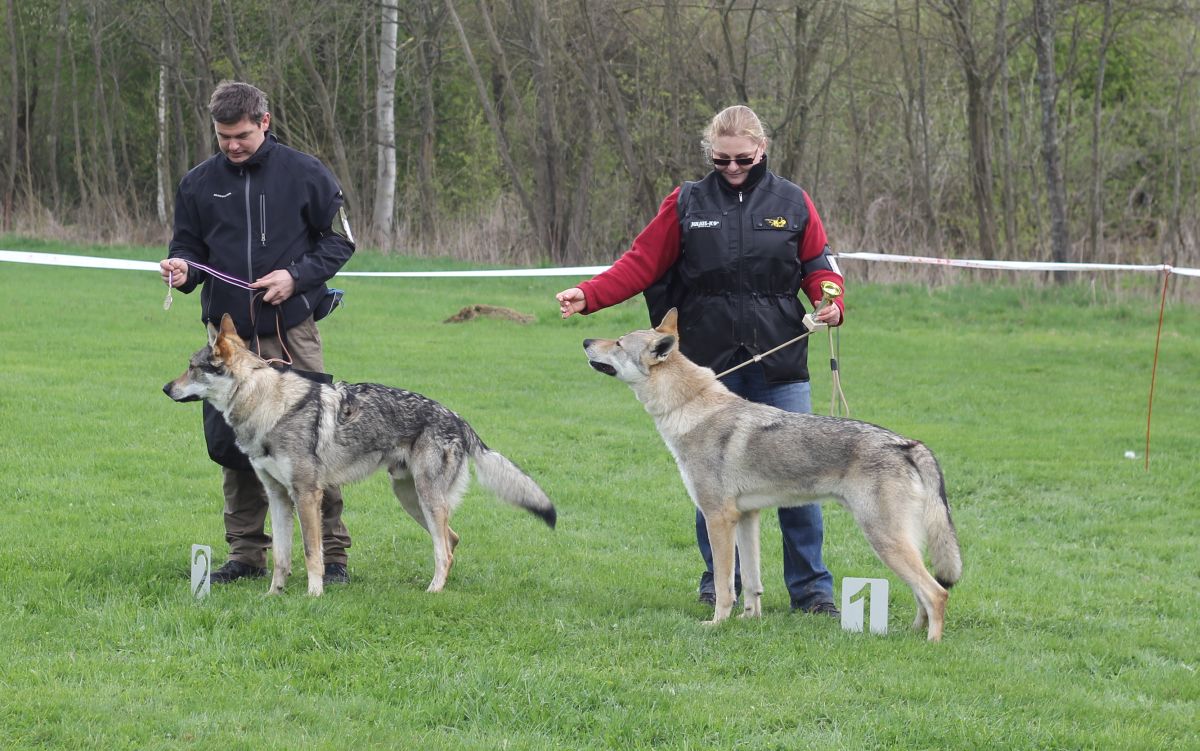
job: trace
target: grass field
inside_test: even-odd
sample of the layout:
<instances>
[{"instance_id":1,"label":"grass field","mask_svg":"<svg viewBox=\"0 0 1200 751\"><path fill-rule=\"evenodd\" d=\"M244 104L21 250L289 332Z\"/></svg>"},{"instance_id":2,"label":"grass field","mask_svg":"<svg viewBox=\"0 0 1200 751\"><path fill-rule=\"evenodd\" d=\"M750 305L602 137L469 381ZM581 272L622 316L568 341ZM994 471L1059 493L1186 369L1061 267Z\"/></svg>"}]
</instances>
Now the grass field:
<instances>
[{"instance_id":1,"label":"grass field","mask_svg":"<svg viewBox=\"0 0 1200 751\"><path fill-rule=\"evenodd\" d=\"M328 367L341 380L385 382L425 393L467 417L488 443L527 469L558 504L557 530L472 488L454 521L462 540L446 593L424 594L433 567L427 537L398 507L380 476L347 490L345 520L353 536L350 583L316 599L304 596L302 565L283 597L265 598L266 580L220 586L203 602L192 599L186 578L191 544L211 544L218 564L225 555L218 474L203 452L199 406L174 404L159 391L203 342L196 296L178 296L171 312L161 310L164 288L153 273L0 264L0 651L0 747L63 749L854 749L1197 748L1200 731L1200 563L1197 429L1200 425L1200 310L1176 304L1167 310L1158 371L1149 473L1143 469L1147 401L1159 303L1153 279L1108 302L1081 286L1045 290L1023 285L856 286L849 267L848 320L840 339L843 382L854 416L924 440L940 456L963 551L965 575L950 597L944 642L935 646L911 630L912 596L875 558L845 511L826 507L826 561L836 576L891 579L889 635L845 634L834 620L788 613L775 517L764 516L765 618L703 627L691 509L671 459L629 389L588 369L579 342L586 336L615 336L646 322L638 299L593 316L559 321L551 295L573 279L342 279L348 305L322 324ZM443 325L444 319L473 302L505 306L538 316L531 326L491 320ZM829 409L828 342L813 343L814 405ZM155 249L83 249L34 244L40 250L158 259ZM362 254L349 269L426 268L432 264Z\"/></svg>"}]
</instances>

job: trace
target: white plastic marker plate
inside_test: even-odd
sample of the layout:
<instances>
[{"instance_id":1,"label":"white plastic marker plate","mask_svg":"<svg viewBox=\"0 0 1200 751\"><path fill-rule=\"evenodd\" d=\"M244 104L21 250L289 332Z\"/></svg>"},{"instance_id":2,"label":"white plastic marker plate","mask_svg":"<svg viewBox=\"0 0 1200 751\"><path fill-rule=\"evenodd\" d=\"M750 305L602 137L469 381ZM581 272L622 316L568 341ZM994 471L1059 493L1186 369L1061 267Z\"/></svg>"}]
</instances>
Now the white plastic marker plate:
<instances>
[{"instance_id":1,"label":"white plastic marker plate","mask_svg":"<svg viewBox=\"0 0 1200 751\"><path fill-rule=\"evenodd\" d=\"M869 599L869 626L872 633L883 635L887 633L887 616L889 596L889 582L885 579L857 578L847 577L842 580L841 616L843 630L862 632L864 627L865 603Z\"/></svg>"},{"instance_id":2,"label":"white plastic marker plate","mask_svg":"<svg viewBox=\"0 0 1200 751\"><path fill-rule=\"evenodd\" d=\"M204 545L193 544L191 550L191 593L197 599L203 599L209 595L211 586L211 547Z\"/></svg>"}]
</instances>

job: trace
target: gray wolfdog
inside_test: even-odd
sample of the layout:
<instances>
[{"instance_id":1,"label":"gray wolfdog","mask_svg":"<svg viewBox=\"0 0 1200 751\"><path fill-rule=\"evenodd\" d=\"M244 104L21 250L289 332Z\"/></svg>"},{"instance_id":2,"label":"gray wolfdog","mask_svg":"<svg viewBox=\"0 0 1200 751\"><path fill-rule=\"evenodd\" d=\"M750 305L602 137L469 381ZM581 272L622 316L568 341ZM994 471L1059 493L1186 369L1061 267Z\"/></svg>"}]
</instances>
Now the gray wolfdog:
<instances>
[{"instance_id":1,"label":"gray wolfdog","mask_svg":"<svg viewBox=\"0 0 1200 751\"><path fill-rule=\"evenodd\" d=\"M880 559L911 587L917 601L916 630L928 626L928 640L940 641L949 587L961 577L962 563L940 469L932 452L922 444L871 424L852 420L788 412L739 398L717 380L713 371L690 361L678 351L677 312L672 308L655 329L634 331L616 340L587 339L582 344L593 369L629 384L644 406L676 460L689 495L706 520L713 551L716 593L713 624L729 617L734 603L735 550L740 551L745 606L743 617L760 617L762 590L759 545L759 513L762 508L798 505L834 498L850 511ZM926 541L938 578L932 577L925 567L920 546Z\"/></svg>"},{"instance_id":2,"label":"gray wolfdog","mask_svg":"<svg viewBox=\"0 0 1200 751\"><path fill-rule=\"evenodd\" d=\"M273 573L269 593L281 593L291 569L293 505L300 519L310 595L322 595L324 566L321 533L321 502L324 489L358 481L383 468L389 472L393 491L406 512L432 536L435 573L427 591L436 592L444 588L459 538L449 526L449 519L469 484L468 458L473 460L481 483L505 502L527 509L554 528L556 509L539 486L503 455L489 449L466 421L440 404L419 394L376 384L322 384L274 367L246 348L226 314L219 330L209 324L209 344L193 354L185 372L162 390L175 401L207 400L232 425L238 446L246 454L267 491L273 534Z\"/></svg>"}]
</instances>

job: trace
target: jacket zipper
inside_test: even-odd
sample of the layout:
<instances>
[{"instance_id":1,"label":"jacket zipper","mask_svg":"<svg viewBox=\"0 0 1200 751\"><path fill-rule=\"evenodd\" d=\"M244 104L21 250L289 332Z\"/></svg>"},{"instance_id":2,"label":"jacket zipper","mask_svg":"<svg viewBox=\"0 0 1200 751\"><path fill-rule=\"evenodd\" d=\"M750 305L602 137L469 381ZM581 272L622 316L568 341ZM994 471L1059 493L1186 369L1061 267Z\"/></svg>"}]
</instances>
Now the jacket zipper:
<instances>
[{"instance_id":1,"label":"jacket zipper","mask_svg":"<svg viewBox=\"0 0 1200 751\"><path fill-rule=\"evenodd\" d=\"M737 273L738 287L736 296L738 301L738 313L734 324L735 328L733 337L740 347L745 347L745 342L741 341L744 327L745 309L744 256L744 216L742 208L744 201L744 195L743 191L738 191L738 218Z\"/></svg>"},{"instance_id":2,"label":"jacket zipper","mask_svg":"<svg viewBox=\"0 0 1200 751\"><path fill-rule=\"evenodd\" d=\"M267 235L266 230L266 219L265 194L260 194L259 198L260 218L260 243L262 247L266 247L266 239Z\"/></svg>"}]
</instances>

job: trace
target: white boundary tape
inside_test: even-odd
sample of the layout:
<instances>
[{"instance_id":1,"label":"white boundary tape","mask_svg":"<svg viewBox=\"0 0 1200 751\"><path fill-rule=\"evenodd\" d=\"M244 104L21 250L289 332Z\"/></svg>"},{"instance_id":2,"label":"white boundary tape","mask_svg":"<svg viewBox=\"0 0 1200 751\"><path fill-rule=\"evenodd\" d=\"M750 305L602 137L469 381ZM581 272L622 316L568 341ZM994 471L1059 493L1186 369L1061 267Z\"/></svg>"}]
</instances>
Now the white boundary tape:
<instances>
[{"instance_id":1,"label":"white boundary tape","mask_svg":"<svg viewBox=\"0 0 1200 751\"><path fill-rule=\"evenodd\" d=\"M129 260L33 252L0 250L0 261L45 265L65 266L108 269L158 271L159 267L158 263Z\"/></svg>"},{"instance_id":2,"label":"white boundary tape","mask_svg":"<svg viewBox=\"0 0 1200 751\"><path fill-rule=\"evenodd\" d=\"M864 252L841 252L836 256L839 260L844 259L934 265L980 269L1043 271L1079 271L1096 270L1160 272L1165 271L1175 274L1194 276L1200 276L1200 269L1172 267L1168 264L1146 265L1123 264L1032 262L987 260L949 259Z\"/></svg>"},{"instance_id":3,"label":"white boundary tape","mask_svg":"<svg viewBox=\"0 0 1200 751\"><path fill-rule=\"evenodd\" d=\"M338 272L338 277L378 277L382 278L445 277L521 277L592 276L606 270L610 266L578 266L573 267L518 269L442 271L385 272ZM0 262L7 262L87 268L150 271L159 272L159 264L155 262L36 252L0 250Z\"/></svg>"},{"instance_id":4,"label":"white boundary tape","mask_svg":"<svg viewBox=\"0 0 1200 751\"><path fill-rule=\"evenodd\" d=\"M1200 269L1175 267L1168 264L1149 265L1033 262L937 258L864 252L843 252L836 255L837 259L947 266L965 268L1034 271L1121 271L1164 272L1187 276L1200 277ZM379 272L339 272L338 277L423 278L554 277L560 276L579 277L593 276L606 270L610 266L576 266L570 267L517 269L443 271ZM158 263L154 262L23 251L0 250L0 262L8 262L88 268L146 271L159 271Z\"/></svg>"}]
</instances>

